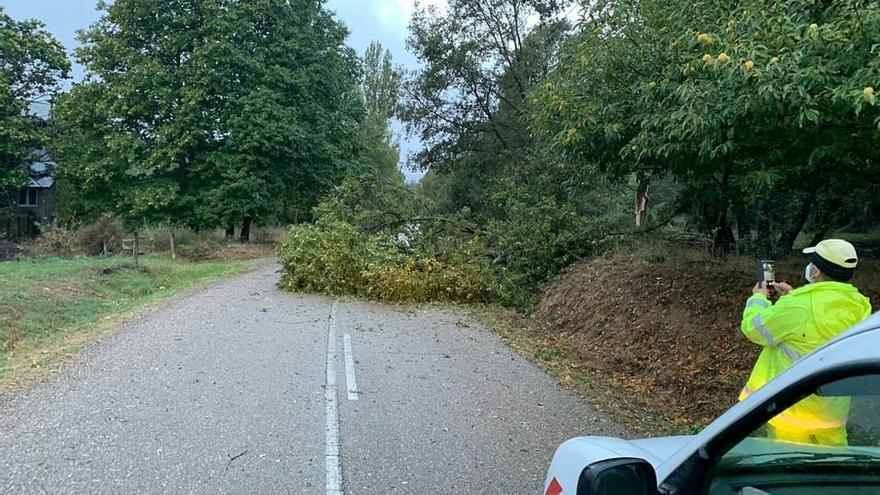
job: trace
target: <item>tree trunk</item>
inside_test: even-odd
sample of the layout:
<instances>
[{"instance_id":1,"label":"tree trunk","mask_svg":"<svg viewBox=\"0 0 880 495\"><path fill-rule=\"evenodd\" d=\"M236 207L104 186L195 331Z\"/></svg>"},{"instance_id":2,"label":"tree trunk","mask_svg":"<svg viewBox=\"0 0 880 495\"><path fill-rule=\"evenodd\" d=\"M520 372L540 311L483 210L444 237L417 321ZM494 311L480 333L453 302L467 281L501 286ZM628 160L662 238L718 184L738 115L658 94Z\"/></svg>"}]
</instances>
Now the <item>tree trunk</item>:
<instances>
[{"instance_id":1,"label":"tree trunk","mask_svg":"<svg viewBox=\"0 0 880 495\"><path fill-rule=\"evenodd\" d=\"M108 244L108 240L106 238L102 239L102 253L104 257L107 257L109 254Z\"/></svg>"},{"instance_id":2,"label":"tree trunk","mask_svg":"<svg viewBox=\"0 0 880 495\"><path fill-rule=\"evenodd\" d=\"M765 200L760 203L757 230L757 237L755 241L755 252L758 258L772 258L772 242L770 230L770 220L767 211L770 202Z\"/></svg>"},{"instance_id":3,"label":"tree trunk","mask_svg":"<svg viewBox=\"0 0 880 495\"><path fill-rule=\"evenodd\" d=\"M177 258L176 243L175 237L175 233L173 229L172 228L169 232L170 249L171 253L172 260L176 260Z\"/></svg>"},{"instance_id":4,"label":"tree trunk","mask_svg":"<svg viewBox=\"0 0 880 495\"><path fill-rule=\"evenodd\" d=\"M243 221L241 230L240 235L240 242L245 243L249 243L250 239L250 231L252 223L252 217L246 215Z\"/></svg>"},{"instance_id":5,"label":"tree trunk","mask_svg":"<svg viewBox=\"0 0 880 495\"><path fill-rule=\"evenodd\" d=\"M726 207L725 207L719 215L713 238L713 245L716 255L719 254L725 255L730 253L734 246L735 240Z\"/></svg>"},{"instance_id":6,"label":"tree trunk","mask_svg":"<svg viewBox=\"0 0 880 495\"><path fill-rule=\"evenodd\" d=\"M747 209L739 202L735 202L734 208L737 227L737 250L738 254L743 255L749 254L752 250L753 240L751 220Z\"/></svg>"},{"instance_id":7,"label":"tree trunk","mask_svg":"<svg viewBox=\"0 0 880 495\"><path fill-rule=\"evenodd\" d=\"M230 222L226 224L225 232L225 236L226 240L230 242L235 240L235 227L234 223Z\"/></svg>"},{"instance_id":8,"label":"tree trunk","mask_svg":"<svg viewBox=\"0 0 880 495\"><path fill-rule=\"evenodd\" d=\"M641 228L645 223L647 215L647 210L650 197L650 183L649 179L642 179L636 189L635 202L635 223L637 228Z\"/></svg>"},{"instance_id":9,"label":"tree trunk","mask_svg":"<svg viewBox=\"0 0 880 495\"><path fill-rule=\"evenodd\" d=\"M132 254L134 266L138 266L139 262L139 236L137 232L135 232L133 238Z\"/></svg>"},{"instance_id":10,"label":"tree trunk","mask_svg":"<svg viewBox=\"0 0 880 495\"><path fill-rule=\"evenodd\" d=\"M797 238L808 218L812 210L813 205L815 201L815 194L810 194L805 199L801 205L795 216L791 218L786 230L781 234L778 246L780 254L784 255L790 253Z\"/></svg>"},{"instance_id":11,"label":"tree trunk","mask_svg":"<svg viewBox=\"0 0 880 495\"><path fill-rule=\"evenodd\" d=\"M735 241L730 221L729 211L731 201L729 195L729 187L733 169L733 165L728 165L724 170L719 189L719 207L717 219L713 234L713 250L715 255L721 254L724 255L728 254L732 251Z\"/></svg>"}]
</instances>

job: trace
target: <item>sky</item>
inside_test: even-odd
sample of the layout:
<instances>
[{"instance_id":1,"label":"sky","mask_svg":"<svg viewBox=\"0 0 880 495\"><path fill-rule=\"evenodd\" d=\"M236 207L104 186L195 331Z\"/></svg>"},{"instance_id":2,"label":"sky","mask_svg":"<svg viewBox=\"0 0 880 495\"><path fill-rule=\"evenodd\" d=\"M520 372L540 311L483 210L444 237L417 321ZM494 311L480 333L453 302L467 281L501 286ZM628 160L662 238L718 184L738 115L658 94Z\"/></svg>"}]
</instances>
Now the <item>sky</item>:
<instances>
[{"instance_id":1,"label":"sky","mask_svg":"<svg viewBox=\"0 0 880 495\"><path fill-rule=\"evenodd\" d=\"M396 64L412 70L417 67L416 58L406 51L405 43L408 33L408 24L414 10L415 0L329 0L326 8L336 12L338 18L346 24L351 32L348 44L362 55L371 41L378 40L392 52ZM16 19L35 18L43 21L47 28L71 53L78 44L76 40L76 31L87 27L98 19L99 14L95 9L96 0L2 0L2 4L10 16ZM400 123L394 123L395 130L401 137L401 163L405 163L409 154L419 150L421 146L417 138L404 136ZM423 174L403 169L408 181L417 181ZM442 9L446 0L421 0L422 5L437 5ZM72 80L80 80L83 76L82 67L74 67Z\"/></svg>"}]
</instances>

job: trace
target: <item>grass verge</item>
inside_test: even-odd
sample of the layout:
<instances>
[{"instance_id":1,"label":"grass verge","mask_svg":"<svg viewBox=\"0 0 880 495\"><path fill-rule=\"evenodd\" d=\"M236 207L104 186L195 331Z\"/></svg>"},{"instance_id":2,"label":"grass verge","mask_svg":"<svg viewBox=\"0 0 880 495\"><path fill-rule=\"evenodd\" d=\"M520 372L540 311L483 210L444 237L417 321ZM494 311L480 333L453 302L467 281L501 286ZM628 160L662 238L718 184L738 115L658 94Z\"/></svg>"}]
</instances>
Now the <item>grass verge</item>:
<instances>
[{"instance_id":1,"label":"grass verge","mask_svg":"<svg viewBox=\"0 0 880 495\"><path fill-rule=\"evenodd\" d=\"M165 257L152 255L143 258L140 266L134 267L128 258L77 258L71 259L51 258L27 259L0 263L0 392L21 388L52 373L65 361L75 356L87 345L111 333L123 317L138 309L168 298L198 284L245 272L251 264L244 261L202 262L173 261Z\"/></svg>"}]
</instances>

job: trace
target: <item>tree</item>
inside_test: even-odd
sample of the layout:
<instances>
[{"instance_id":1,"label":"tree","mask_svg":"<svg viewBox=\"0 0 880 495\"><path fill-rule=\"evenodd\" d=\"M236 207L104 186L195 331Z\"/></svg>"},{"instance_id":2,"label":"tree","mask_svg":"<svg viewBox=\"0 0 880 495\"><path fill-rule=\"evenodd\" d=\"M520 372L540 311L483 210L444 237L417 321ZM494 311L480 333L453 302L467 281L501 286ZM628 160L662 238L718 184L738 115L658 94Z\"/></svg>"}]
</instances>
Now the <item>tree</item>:
<instances>
[{"instance_id":1,"label":"tree","mask_svg":"<svg viewBox=\"0 0 880 495\"><path fill-rule=\"evenodd\" d=\"M360 68L353 50L343 45L348 31L316 0L172 0L120 0L99 4L106 14L80 37L84 45L76 55L89 72L84 83L75 85L59 115L64 127L59 146L67 151L66 173L73 181L87 187L130 226L155 223L205 228L240 223L242 241L248 241L251 224L279 219L291 204L310 209L320 195L347 174L358 154L356 131L364 110L356 92Z\"/></svg>"},{"instance_id":2,"label":"tree","mask_svg":"<svg viewBox=\"0 0 880 495\"><path fill-rule=\"evenodd\" d=\"M543 74L527 74L522 70L530 19L538 15L542 23L534 29L557 24L552 15L562 9L560 2L532 0L493 0L488 2L471 0L452 0L444 15L431 8L417 10L413 17L408 46L426 67L410 77L406 85L407 106L405 116L412 131L419 132L427 148L416 156L416 165L423 170L451 165L461 153L480 151L473 146L475 137L486 133L504 146L510 145L514 135L523 141L528 133L522 126L511 126L509 121L494 119L502 109L510 110L516 118L524 111L522 102L535 77L540 78Z\"/></svg>"},{"instance_id":3,"label":"tree","mask_svg":"<svg viewBox=\"0 0 880 495\"><path fill-rule=\"evenodd\" d=\"M398 115L400 74L393 66L393 60L390 51L384 50L379 42L372 42L366 50L363 61L363 71L364 75L361 87L366 115L360 129L360 135L363 151L362 160L383 179L395 180L402 183L404 178L398 167L400 158L400 148L399 143L390 126L392 118Z\"/></svg>"},{"instance_id":4,"label":"tree","mask_svg":"<svg viewBox=\"0 0 880 495\"><path fill-rule=\"evenodd\" d=\"M493 207L487 202L499 180L513 177L528 181L535 176L533 156L535 142L524 120L527 110L526 97L532 85L546 76L559 44L565 36L570 24L559 16L567 2L527 0L495 0L491 1L453 0L444 14L432 9L420 9L414 14L408 45L424 65L424 69L410 75L405 85L405 118L410 132L418 132L426 148L414 156L414 165L423 170L432 170L436 175L435 181L448 183L440 189L451 195L448 201L437 201L482 212Z\"/></svg>"},{"instance_id":5,"label":"tree","mask_svg":"<svg viewBox=\"0 0 880 495\"><path fill-rule=\"evenodd\" d=\"M37 149L45 145L47 124L38 113L39 106L48 103L59 89L59 82L68 76L70 65L62 45L46 31L43 24L35 20L16 21L7 15L0 5L0 191L23 186L27 176L26 159Z\"/></svg>"},{"instance_id":6,"label":"tree","mask_svg":"<svg viewBox=\"0 0 880 495\"><path fill-rule=\"evenodd\" d=\"M363 62L364 74L363 82L361 86L364 98L367 115L380 117L387 120L396 116L398 112L398 101L400 82L400 74L393 66L393 58L389 49L384 51L380 42L374 41L368 47L365 53Z\"/></svg>"},{"instance_id":7,"label":"tree","mask_svg":"<svg viewBox=\"0 0 880 495\"><path fill-rule=\"evenodd\" d=\"M357 82L361 74L355 53L344 45L348 30L323 8L323 2L305 1L262 0L258 2L238 2L236 22L226 32L225 42L212 49L211 58L227 59L229 52L235 55L231 73L221 80L214 71L204 75L230 85L227 92L236 96L217 112L229 123L221 132L230 134L209 156L210 167L204 171L204 183L209 185L206 206L200 209L200 217L215 218L223 224L233 221L242 221L242 240L247 239L250 222L277 219L287 204L308 212L325 191L342 180L355 167L360 151L357 140L357 130L363 118L363 105L357 93Z\"/></svg>"},{"instance_id":8,"label":"tree","mask_svg":"<svg viewBox=\"0 0 880 495\"><path fill-rule=\"evenodd\" d=\"M738 240L761 255L775 255L789 251L796 237L823 198L837 197L852 205L876 195L880 174L877 168L877 117L874 95L878 62L872 50L879 40L880 6L870 2L794 0L768 3L755 0L727 4L624 0L600 2L591 10L589 20L564 47L554 75L534 90L534 126L567 160L594 163L614 178L635 174L647 178L671 174L682 187L680 203L725 252ZM857 185L852 177L863 177Z\"/></svg>"}]
</instances>

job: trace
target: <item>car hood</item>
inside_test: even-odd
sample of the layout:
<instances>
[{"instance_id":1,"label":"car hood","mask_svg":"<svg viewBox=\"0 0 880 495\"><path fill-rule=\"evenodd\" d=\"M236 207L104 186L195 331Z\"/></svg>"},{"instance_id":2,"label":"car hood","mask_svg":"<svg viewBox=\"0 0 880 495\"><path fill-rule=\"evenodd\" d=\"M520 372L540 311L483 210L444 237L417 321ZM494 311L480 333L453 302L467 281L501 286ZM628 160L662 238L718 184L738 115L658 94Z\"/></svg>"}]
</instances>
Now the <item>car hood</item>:
<instances>
[{"instance_id":1,"label":"car hood","mask_svg":"<svg viewBox=\"0 0 880 495\"><path fill-rule=\"evenodd\" d=\"M669 437L662 437L628 440L606 437L584 437L579 439L594 447L599 447L611 453L624 457L637 457L642 458L652 464L655 469L686 444L694 438L690 436L671 436Z\"/></svg>"},{"instance_id":2,"label":"car hood","mask_svg":"<svg viewBox=\"0 0 880 495\"><path fill-rule=\"evenodd\" d=\"M671 436L669 437L661 437L632 440L629 442L646 453L646 459L653 465L655 469L662 463L693 439L693 436Z\"/></svg>"}]
</instances>

